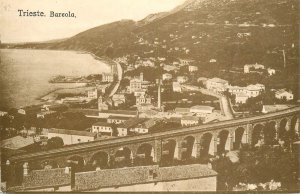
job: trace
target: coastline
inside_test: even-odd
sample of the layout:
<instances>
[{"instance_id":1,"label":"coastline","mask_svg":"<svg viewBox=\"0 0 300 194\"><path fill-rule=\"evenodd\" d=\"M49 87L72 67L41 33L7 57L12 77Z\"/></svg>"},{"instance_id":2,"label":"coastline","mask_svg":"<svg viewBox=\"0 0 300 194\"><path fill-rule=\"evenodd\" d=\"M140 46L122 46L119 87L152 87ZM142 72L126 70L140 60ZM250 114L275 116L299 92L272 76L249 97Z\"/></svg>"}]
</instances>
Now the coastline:
<instances>
[{"instance_id":1,"label":"coastline","mask_svg":"<svg viewBox=\"0 0 300 194\"><path fill-rule=\"evenodd\" d=\"M108 91L107 91L106 95L110 97L117 92L118 89L120 84L120 80L122 79L122 68L120 64L114 60L104 56L98 56L88 51L68 50L60 49L56 50L52 49L42 49L22 48L1 48L0 50L27 50L54 51L52 52L60 51L64 51L73 52L77 54L89 54L94 59L100 62L104 65L108 67L110 67L114 65L118 66L116 67L114 72L117 76L117 80L111 83L113 85L112 90ZM48 91L43 94L43 93L38 96L34 98L33 103L39 102L43 103L49 101L55 101L57 96L60 94L65 93L80 93L82 94L84 90L88 90L90 88L87 83L67 83L63 82L65 83L50 83L53 84L66 84L65 86L59 87ZM83 84L78 86L71 85L74 84ZM80 91L75 91L78 90Z\"/></svg>"},{"instance_id":2,"label":"coastline","mask_svg":"<svg viewBox=\"0 0 300 194\"><path fill-rule=\"evenodd\" d=\"M49 99L52 96L56 95L60 93L60 91L67 90L71 90L81 88L88 88L87 84L85 83L79 83L84 85L80 86L76 86L72 87L60 88L54 89L48 92L47 93L40 96L35 99L38 100L42 102L44 101L51 100L56 100L54 99ZM45 98L49 98L47 99Z\"/></svg>"},{"instance_id":3,"label":"coastline","mask_svg":"<svg viewBox=\"0 0 300 194\"><path fill-rule=\"evenodd\" d=\"M103 63L108 66L110 66L115 65L111 63L115 63L117 66L118 81L117 79L116 82L112 82L111 84L116 84L113 88L113 90L109 92L108 97L110 97L116 93L119 87L120 83L122 79L123 74L122 73L122 69L121 65L117 62L111 59L105 57L101 57L97 56L93 53L86 51L74 51L70 50L70 51L75 52L79 54L87 54L91 55L94 59L99 61ZM49 93L47 93L36 98L36 100L43 102L51 100L53 101L56 100L55 98L60 92L63 93L62 91L67 90L75 90L80 88L88 90L91 87L86 83L78 83L80 84L84 84L86 85L76 87L62 88L58 88L48 92ZM60 51L58 50L50 50L53 51ZM46 49L39 49L42 50L48 50ZM65 50L63 51L67 51L69 50ZM69 84L74 84L72 83L71 83ZM73 93L78 93L76 92L75 92Z\"/></svg>"}]
</instances>

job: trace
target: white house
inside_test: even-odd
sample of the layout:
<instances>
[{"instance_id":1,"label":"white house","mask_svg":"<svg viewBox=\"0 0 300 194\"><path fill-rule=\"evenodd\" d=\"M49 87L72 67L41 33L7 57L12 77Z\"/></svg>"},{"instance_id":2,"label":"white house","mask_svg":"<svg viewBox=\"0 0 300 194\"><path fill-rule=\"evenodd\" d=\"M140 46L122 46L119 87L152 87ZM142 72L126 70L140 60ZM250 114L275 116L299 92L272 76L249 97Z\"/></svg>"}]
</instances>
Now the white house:
<instances>
[{"instance_id":1,"label":"white house","mask_svg":"<svg viewBox=\"0 0 300 194\"><path fill-rule=\"evenodd\" d=\"M132 118L128 120L121 124L117 127L118 132L118 136L126 136L130 134L130 133L134 133L136 131L140 132L141 131L143 132L147 130L141 127L137 127L138 125L143 123L147 121L149 119L141 118ZM138 129L135 129L136 128Z\"/></svg>"},{"instance_id":2,"label":"white house","mask_svg":"<svg viewBox=\"0 0 300 194\"><path fill-rule=\"evenodd\" d=\"M95 89L89 90L88 93L88 98L91 99L97 99L98 97L98 91L96 87Z\"/></svg>"},{"instance_id":3,"label":"white house","mask_svg":"<svg viewBox=\"0 0 300 194\"><path fill-rule=\"evenodd\" d=\"M275 75L276 71L275 69L269 68L267 69L269 76Z\"/></svg>"},{"instance_id":4,"label":"white house","mask_svg":"<svg viewBox=\"0 0 300 194\"><path fill-rule=\"evenodd\" d=\"M164 73L162 76L163 81L164 80L168 80L172 79L172 74L168 73Z\"/></svg>"},{"instance_id":5,"label":"white house","mask_svg":"<svg viewBox=\"0 0 300 194\"><path fill-rule=\"evenodd\" d=\"M147 104L151 104L151 97L147 95L140 95L142 96L137 96L136 99L136 105Z\"/></svg>"},{"instance_id":6,"label":"white house","mask_svg":"<svg viewBox=\"0 0 300 194\"><path fill-rule=\"evenodd\" d=\"M198 67L197 66L189 65L188 70L189 68L189 72L194 72L198 71Z\"/></svg>"},{"instance_id":7,"label":"white house","mask_svg":"<svg viewBox=\"0 0 300 194\"><path fill-rule=\"evenodd\" d=\"M179 82L173 82L172 87L173 85L173 92L181 92L181 86Z\"/></svg>"},{"instance_id":8,"label":"white house","mask_svg":"<svg viewBox=\"0 0 300 194\"><path fill-rule=\"evenodd\" d=\"M249 96L243 93L238 93L237 95L236 93L235 99L235 103L238 104L245 104L247 101L249 97L247 97Z\"/></svg>"},{"instance_id":9,"label":"white house","mask_svg":"<svg viewBox=\"0 0 300 194\"><path fill-rule=\"evenodd\" d=\"M239 95L239 97L244 98L241 96L247 96L248 98L255 97L256 97L261 94L261 92L265 90L265 86L261 84L257 84L253 85L249 85L246 87L232 86L228 86L228 92L233 95Z\"/></svg>"},{"instance_id":10,"label":"white house","mask_svg":"<svg viewBox=\"0 0 300 194\"><path fill-rule=\"evenodd\" d=\"M126 99L124 94L115 94L112 96L112 100L114 104L114 106L117 106L126 102Z\"/></svg>"},{"instance_id":11,"label":"white house","mask_svg":"<svg viewBox=\"0 0 300 194\"><path fill-rule=\"evenodd\" d=\"M31 105L33 106L29 106L18 109L18 113L20 114L27 115L35 115L39 112L41 111L41 106L39 105Z\"/></svg>"},{"instance_id":12,"label":"white house","mask_svg":"<svg viewBox=\"0 0 300 194\"><path fill-rule=\"evenodd\" d=\"M214 108L215 107L207 106L197 105L195 106L194 106L190 108L190 112L194 113L198 113L211 114L213 112Z\"/></svg>"},{"instance_id":13,"label":"white house","mask_svg":"<svg viewBox=\"0 0 300 194\"><path fill-rule=\"evenodd\" d=\"M96 137L96 134L94 133L89 132L85 131L70 130L62 129L50 128L52 129L48 129L48 133L47 135L48 139L52 138L53 137L59 137L63 139L64 145L69 145L86 142L94 141Z\"/></svg>"},{"instance_id":14,"label":"white house","mask_svg":"<svg viewBox=\"0 0 300 194\"><path fill-rule=\"evenodd\" d=\"M0 116L4 116L8 114L8 112L4 111L0 111Z\"/></svg>"},{"instance_id":15,"label":"white house","mask_svg":"<svg viewBox=\"0 0 300 194\"><path fill-rule=\"evenodd\" d=\"M134 95L135 97L143 95L145 95L146 91L146 89L139 89L141 90L136 90L134 93Z\"/></svg>"},{"instance_id":16,"label":"white house","mask_svg":"<svg viewBox=\"0 0 300 194\"><path fill-rule=\"evenodd\" d=\"M292 92L291 91L287 91L284 89L282 89L275 92L275 97L278 99L285 99L289 101L289 100L293 100L294 98L294 96Z\"/></svg>"},{"instance_id":17,"label":"white house","mask_svg":"<svg viewBox=\"0 0 300 194\"><path fill-rule=\"evenodd\" d=\"M264 85L260 84L255 84L257 85L248 85L246 88L246 93L249 98L254 97L255 97L259 96L264 89L265 89Z\"/></svg>"},{"instance_id":18,"label":"white house","mask_svg":"<svg viewBox=\"0 0 300 194\"><path fill-rule=\"evenodd\" d=\"M134 92L142 89L142 80L138 79L134 79L130 80L130 93L134 93Z\"/></svg>"},{"instance_id":19,"label":"white house","mask_svg":"<svg viewBox=\"0 0 300 194\"><path fill-rule=\"evenodd\" d=\"M111 123L119 124L123 123L131 118L129 117L116 116L112 116L112 115L107 118L107 123L113 124Z\"/></svg>"},{"instance_id":20,"label":"white house","mask_svg":"<svg viewBox=\"0 0 300 194\"><path fill-rule=\"evenodd\" d=\"M228 85L228 81L226 80L225 80L218 78L211 78L213 79L209 79L206 81L206 85L207 89L211 90L215 92L223 92L227 90Z\"/></svg>"},{"instance_id":21,"label":"white house","mask_svg":"<svg viewBox=\"0 0 300 194\"><path fill-rule=\"evenodd\" d=\"M261 69L265 69L264 65L262 65L257 63L255 64L248 64L244 65L244 73L250 73L251 71L251 69L256 69L254 70Z\"/></svg>"},{"instance_id":22,"label":"white house","mask_svg":"<svg viewBox=\"0 0 300 194\"><path fill-rule=\"evenodd\" d=\"M109 73L102 73L102 81L105 82L113 82L114 80L113 74Z\"/></svg>"},{"instance_id":23,"label":"white house","mask_svg":"<svg viewBox=\"0 0 300 194\"><path fill-rule=\"evenodd\" d=\"M100 122L98 122L92 125L92 132L95 133L106 134L112 136L113 131L112 126L112 124L110 123Z\"/></svg>"},{"instance_id":24,"label":"white house","mask_svg":"<svg viewBox=\"0 0 300 194\"><path fill-rule=\"evenodd\" d=\"M199 120L201 120L197 117L193 116L185 116L181 118L181 125L184 126L192 126L197 125L199 124Z\"/></svg>"},{"instance_id":25,"label":"white house","mask_svg":"<svg viewBox=\"0 0 300 194\"><path fill-rule=\"evenodd\" d=\"M186 76L178 76L177 78L177 82L182 83L184 83L188 81L188 77Z\"/></svg>"}]
</instances>

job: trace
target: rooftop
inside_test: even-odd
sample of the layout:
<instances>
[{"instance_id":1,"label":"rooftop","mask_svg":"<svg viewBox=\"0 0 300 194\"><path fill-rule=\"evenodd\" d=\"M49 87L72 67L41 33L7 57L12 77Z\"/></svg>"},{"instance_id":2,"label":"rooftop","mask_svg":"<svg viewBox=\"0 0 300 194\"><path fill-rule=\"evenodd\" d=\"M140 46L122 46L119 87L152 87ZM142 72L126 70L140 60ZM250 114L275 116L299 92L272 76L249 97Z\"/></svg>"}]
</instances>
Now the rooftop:
<instances>
[{"instance_id":1,"label":"rooftop","mask_svg":"<svg viewBox=\"0 0 300 194\"><path fill-rule=\"evenodd\" d=\"M132 115L136 115L137 114L136 111L121 110L102 110L101 113L105 113L118 114Z\"/></svg>"},{"instance_id":2,"label":"rooftop","mask_svg":"<svg viewBox=\"0 0 300 194\"><path fill-rule=\"evenodd\" d=\"M185 113L189 113L190 112L190 108L184 108L176 107L175 110L175 112Z\"/></svg>"},{"instance_id":3,"label":"rooftop","mask_svg":"<svg viewBox=\"0 0 300 194\"><path fill-rule=\"evenodd\" d=\"M263 108L264 112L275 112L280 110L287 109L293 107L292 105L278 104L276 105L263 105Z\"/></svg>"},{"instance_id":4,"label":"rooftop","mask_svg":"<svg viewBox=\"0 0 300 194\"><path fill-rule=\"evenodd\" d=\"M40 111L41 110L41 106L39 105L31 105L33 106L29 106L20 108L20 109L31 112L36 111Z\"/></svg>"},{"instance_id":5,"label":"rooftop","mask_svg":"<svg viewBox=\"0 0 300 194\"><path fill-rule=\"evenodd\" d=\"M69 112L79 112L84 114L85 115L94 116L98 116L100 111L96 109L69 109L68 113Z\"/></svg>"},{"instance_id":6,"label":"rooftop","mask_svg":"<svg viewBox=\"0 0 300 194\"><path fill-rule=\"evenodd\" d=\"M126 121L119 126L121 128L131 128L137 126L139 124L141 124L148 120L147 118L133 118L131 119L130 119Z\"/></svg>"},{"instance_id":7,"label":"rooftop","mask_svg":"<svg viewBox=\"0 0 300 194\"><path fill-rule=\"evenodd\" d=\"M214 177L218 175L215 171L208 168L207 165L196 164L192 165L177 166L167 167L160 167L156 165L152 166L145 166L131 167L119 169L107 169L98 171L78 173L77 175L78 179L77 189L82 191L87 190L95 190L100 188L111 187L116 187L126 185L132 185L149 183L154 182L171 181L191 179L210 177ZM96 181L100 179L104 181Z\"/></svg>"},{"instance_id":8,"label":"rooftop","mask_svg":"<svg viewBox=\"0 0 300 194\"><path fill-rule=\"evenodd\" d=\"M113 119L122 120L128 120L133 117L129 117L115 116L111 115L107 118L109 119Z\"/></svg>"},{"instance_id":9,"label":"rooftop","mask_svg":"<svg viewBox=\"0 0 300 194\"><path fill-rule=\"evenodd\" d=\"M220 78L215 78L217 77L210 79L208 81L220 83L226 84L229 82L226 80L224 80Z\"/></svg>"},{"instance_id":10,"label":"rooftop","mask_svg":"<svg viewBox=\"0 0 300 194\"><path fill-rule=\"evenodd\" d=\"M25 138L20 136L17 136L7 139L1 141L1 148L5 148L15 150L23 148L28 146L34 144L34 139L31 137L29 137Z\"/></svg>"},{"instance_id":11,"label":"rooftop","mask_svg":"<svg viewBox=\"0 0 300 194\"><path fill-rule=\"evenodd\" d=\"M110 123L102 122L99 122L95 123L91 126L105 126L110 127L113 125Z\"/></svg>"},{"instance_id":12,"label":"rooftop","mask_svg":"<svg viewBox=\"0 0 300 194\"><path fill-rule=\"evenodd\" d=\"M199 121L199 118L194 116L185 116L180 119L182 120L186 120Z\"/></svg>"},{"instance_id":13,"label":"rooftop","mask_svg":"<svg viewBox=\"0 0 300 194\"><path fill-rule=\"evenodd\" d=\"M214 107L201 105L197 105L190 108L192 109L205 110L210 110L208 111L214 110Z\"/></svg>"},{"instance_id":14,"label":"rooftop","mask_svg":"<svg viewBox=\"0 0 300 194\"><path fill-rule=\"evenodd\" d=\"M62 134L73 135L84 136L95 137L96 135L97 134L85 131L70 130L64 129L50 128L49 130L48 128L48 133L53 133Z\"/></svg>"}]
</instances>

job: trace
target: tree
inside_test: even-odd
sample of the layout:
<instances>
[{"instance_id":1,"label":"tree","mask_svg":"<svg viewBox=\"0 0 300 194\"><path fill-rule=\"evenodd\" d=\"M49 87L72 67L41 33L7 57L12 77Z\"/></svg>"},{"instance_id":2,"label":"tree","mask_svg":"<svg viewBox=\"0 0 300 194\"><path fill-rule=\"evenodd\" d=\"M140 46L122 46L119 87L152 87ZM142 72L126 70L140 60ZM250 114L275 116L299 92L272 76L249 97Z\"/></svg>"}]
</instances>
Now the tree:
<instances>
[{"instance_id":1,"label":"tree","mask_svg":"<svg viewBox=\"0 0 300 194\"><path fill-rule=\"evenodd\" d=\"M49 150L52 149L57 149L63 147L64 145L63 139L59 137L53 137L49 139L48 139L47 143L47 147Z\"/></svg>"}]
</instances>

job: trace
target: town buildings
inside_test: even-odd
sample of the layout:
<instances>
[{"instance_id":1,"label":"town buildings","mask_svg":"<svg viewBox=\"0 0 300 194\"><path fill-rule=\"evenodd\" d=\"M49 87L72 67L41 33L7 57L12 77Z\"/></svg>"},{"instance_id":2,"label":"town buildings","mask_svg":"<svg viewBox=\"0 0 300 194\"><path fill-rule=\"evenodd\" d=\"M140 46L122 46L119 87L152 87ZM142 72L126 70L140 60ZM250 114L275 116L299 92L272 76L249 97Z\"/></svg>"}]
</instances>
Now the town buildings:
<instances>
[{"instance_id":1,"label":"town buildings","mask_svg":"<svg viewBox=\"0 0 300 194\"><path fill-rule=\"evenodd\" d=\"M106 102L102 100L104 99L103 98L101 95L98 99L98 110L101 110L99 111L104 110L108 110L109 107L108 106Z\"/></svg>"},{"instance_id":2,"label":"town buildings","mask_svg":"<svg viewBox=\"0 0 300 194\"><path fill-rule=\"evenodd\" d=\"M211 90L215 92L224 92L226 91L229 84L228 81L218 78L211 78L213 79L209 79L206 81L206 85L207 89Z\"/></svg>"},{"instance_id":3,"label":"town buildings","mask_svg":"<svg viewBox=\"0 0 300 194\"><path fill-rule=\"evenodd\" d=\"M113 131L112 127L112 123L100 122L96 122L98 123L94 123L92 126L92 131L93 133L97 133L103 135L107 135L112 136Z\"/></svg>"},{"instance_id":4,"label":"town buildings","mask_svg":"<svg viewBox=\"0 0 300 194\"><path fill-rule=\"evenodd\" d=\"M102 73L102 82L113 82L114 81L114 77L113 74L109 73Z\"/></svg>"},{"instance_id":5,"label":"town buildings","mask_svg":"<svg viewBox=\"0 0 300 194\"><path fill-rule=\"evenodd\" d=\"M33 106L29 106L18 109L18 113L25 115L34 115L34 116L39 112L41 111L41 106L39 105L31 105Z\"/></svg>"},{"instance_id":6,"label":"town buildings","mask_svg":"<svg viewBox=\"0 0 300 194\"><path fill-rule=\"evenodd\" d=\"M97 99L98 97L98 92L97 88L95 88L93 89L88 91L88 98L91 99Z\"/></svg>"},{"instance_id":7,"label":"town buildings","mask_svg":"<svg viewBox=\"0 0 300 194\"><path fill-rule=\"evenodd\" d=\"M164 73L162 76L162 79L165 80L171 80L172 78L172 74L168 73Z\"/></svg>"},{"instance_id":8,"label":"town buildings","mask_svg":"<svg viewBox=\"0 0 300 194\"><path fill-rule=\"evenodd\" d=\"M136 99L136 105L138 106L144 104L151 104L151 96L145 95L139 95L141 96L137 96Z\"/></svg>"},{"instance_id":9,"label":"town buildings","mask_svg":"<svg viewBox=\"0 0 300 194\"><path fill-rule=\"evenodd\" d=\"M275 97L278 99L283 99L287 100L287 101L295 99L294 98L294 96L292 92L288 91L287 91L284 89L279 89L281 90L277 90L275 93Z\"/></svg>"},{"instance_id":10,"label":"town buildings","mask_svg":"<svg viewBox=\"0 0 300 194\"><path fill-rule=\"evenodd\" d=\"M177 82L180 83L184 83L188 81L188 77L186 76L178 76L177 78Z\"/></svg>"},{"instance_id":11,"label":"town buildings","mask_svg":"<svg viewBox=\"0 0 300 194\"><path fill-rule=\"evenodd\" d=\"M214 108L214 107L209 106L197 105L198 106L194 106L190 108L190 112L195 113L210 114L213 112Z\"/></svg>"},{"instance_id":12,"label":"town buildings","mask_svg":"<svg viewBox=\"0 0 300 194\"><path fill-rule=\"evenodd\" d=\"M114 106L119 106L121 104L125 103L126 101L125 95L123 94L114 94L112 97L112 99Z\"/></svg>"},{"instance_id":13,"label":"town buildings","mask_svg":"<svg viewBox=\"0 0 300 194\"><path fill-rule=\"evenodd\" d=\"M183 127L194 126L199 124L200 123L199 120L200 120L199 117L193 116L183 116L181 119L181 124Z\"/></svg>"},{"instance_id":14,"label":"town buildings","mask_svg":"<svg viewBox=\"0 0 300 194\"><path fill-rule=\"evenodd\" d=\"M172 84L173 92L181 92L182 90L181 91L181 86L179 82L173 82Z\"/></svg>"},{"instance_id":15,"label":"town buildings","mask_svg":"<svg viewBox=\"0 0 300 194\"><path fill-rule=\"evenodd\" d=\"M82 131L70 130L62 129L50 128L49 130L48 128L48 132L47 136L49 140L50 138L55 137L59 137L63 139L64 145L69 145L86 142L94 141L96 137L96 133L86 132L88 131Z\"/></svg>"},{"instance_id":16,"label":"town buildings","mask_svg":"<svg viewBox=\"0 0 300 194\"><path fill-rule=\"evenodd\" d=\"M278 111L285 109L287 109L293 106L282 104L277 104L275 105L263 105L262 112L263 113L270 113Z\"/></svg>"},{"instance_id":17,"label":"town buildings","mask_svg":"<svg viewBox=\"0 0 300 194\"><path fill-rule=\"evenodd\" d=\"M126 121L117 127L118 132L118 136L126 136L131 134L140 133L147 133L148 131L148 130L145 125L141 125L149 119L143 118L133 118Z\"/></svg>"},{"instance_id":18,"label":"town buildings","mask_svg":"<svg viewBox=\"0 0 300 194\"><path fill-rule=\"evenodd\" d=\"M107 119L107 123L112 123L119 124L123 123L131 118L129 117L115 116L109 116Z\"/></svg>"},{"instance_id":19,"label":"town buildings","mask_svg":"<svg viewBox=\"0 0 300 194\"><path fill-rule=\"evenodd\" d=\"M189 72L194 72L198 71L198 67L193 65L189 65L188 70L189 68Z\"/></svg>"},{"instance_id":20,"label":"town buildings","mask_svg":"<svg viewBox=\"0 0 300 194\"><path fill-rule=\"evenodd\" d=\"M247 94L239 93L238 92L235 96L235 103L238 104L245 104L249 98Z\"/></svg>"},{"instance_id":21,"label":"town buildings","mask_svg":"<svg viewBox=\"0 0 300 194\"><path fill-rule=\"evenodd\" d=\"M251 73L252 70L256 71L255 70L263 69L261 70L265 69L265 66L257 63L253 64L248 64L244 65L244 73Z\"/></svg>"}]
</instances>

